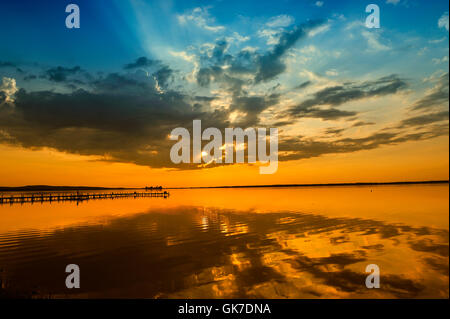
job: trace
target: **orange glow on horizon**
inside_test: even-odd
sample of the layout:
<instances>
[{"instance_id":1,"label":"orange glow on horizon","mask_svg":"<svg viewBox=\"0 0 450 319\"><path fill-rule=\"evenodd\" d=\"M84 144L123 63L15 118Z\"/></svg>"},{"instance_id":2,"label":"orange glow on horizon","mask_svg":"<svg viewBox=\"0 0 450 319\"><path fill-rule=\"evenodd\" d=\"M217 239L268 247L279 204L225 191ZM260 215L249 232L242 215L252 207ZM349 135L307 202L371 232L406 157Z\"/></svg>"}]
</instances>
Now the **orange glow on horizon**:
<instances>
[{"instance_id":1,"label":"orange glow on horizon","mask_svg":"<svg viewBox=\"0 0 450 319\"><path fill-rule=\"evenodd\" d=\"M127 163L117 163L101 161L98 157L69 154L47 149L33 150L4 145L0 146L1 159L0 186L47 185L120 187L143 187L147 185L162 185L166 187L244 185L290 184L301 183L380 182L433 180L449 180L449 137L440 137L429 140L382 147L372 150L349 153L324 155L320 157L279 163L278 171L272 175L260 175L258 165L236 164L231 166L190 170L158 169Z\"/></svg>"}]
</instances>

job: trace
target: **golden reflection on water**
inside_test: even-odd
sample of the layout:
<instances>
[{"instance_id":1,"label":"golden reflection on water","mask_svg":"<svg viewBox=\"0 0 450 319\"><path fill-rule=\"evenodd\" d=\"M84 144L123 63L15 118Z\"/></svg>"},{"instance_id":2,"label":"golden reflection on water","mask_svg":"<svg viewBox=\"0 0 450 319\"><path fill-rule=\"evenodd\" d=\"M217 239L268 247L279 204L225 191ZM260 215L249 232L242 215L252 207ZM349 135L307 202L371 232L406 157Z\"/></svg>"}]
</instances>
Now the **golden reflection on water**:
<instances>
[{"instance_id":1,"label":"golden reflection on water","mask_svg":"<svg viewBox=\"0 0 450 319\"><path fill-rule=\"evenodd\" d=\"M42 203L0 206L0 297L62 297L235 298L410 298L420 297L448 298L449 257L448 185L379 186L375 187L322 187L173 190L169 199L155 198L96 200L79 203ZM65 289L65 266L70 263L79 264L82 274L80 290ZM365 288L365 266L376 263L381 269L381 289Z\"/></svg>"}]
</instances>

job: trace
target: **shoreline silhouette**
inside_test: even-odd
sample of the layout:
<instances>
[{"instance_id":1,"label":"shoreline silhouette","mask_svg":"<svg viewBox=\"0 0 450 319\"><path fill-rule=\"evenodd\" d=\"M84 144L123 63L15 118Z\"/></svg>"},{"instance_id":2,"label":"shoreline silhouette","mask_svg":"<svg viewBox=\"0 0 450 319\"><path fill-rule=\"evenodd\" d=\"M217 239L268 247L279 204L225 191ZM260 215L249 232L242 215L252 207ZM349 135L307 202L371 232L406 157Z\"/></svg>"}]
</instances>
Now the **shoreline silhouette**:
<instances>
[{"instance_id":1,"label":"shoreline silhouette","mask_svg":"<svg viewBox=\"0 0 450 319\"><path fill-rule=\"evenodd\" d=\"M427 184L448 184L450 180L433 180L429 181L407 181L385 182L366 182L344 183L318 183L280 184L256 185L233 185L211 186L195 186L173 187L161 187L161 189L206 189L229 188L263 188L296 187L332 187L355 186L371 186L394 185L404 185ZM4 186L0 187L0 192L17 191L74 191L112 190L143 189L152 189L148 186L140 187L101 187L79 186L62 186L40 185L27 185L25 186L12 187Z\"/></svg>"}]
</instances>

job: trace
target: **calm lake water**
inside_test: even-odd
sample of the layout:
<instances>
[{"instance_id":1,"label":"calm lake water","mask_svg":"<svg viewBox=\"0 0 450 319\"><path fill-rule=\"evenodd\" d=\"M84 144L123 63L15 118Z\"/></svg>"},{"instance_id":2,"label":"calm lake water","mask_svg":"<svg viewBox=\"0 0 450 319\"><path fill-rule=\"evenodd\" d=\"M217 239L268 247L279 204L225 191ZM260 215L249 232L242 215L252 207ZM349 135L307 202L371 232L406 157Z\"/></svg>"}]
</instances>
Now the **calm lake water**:
<instances>
[{"instance_id":1,"label":"calm lake water","mask_svg":"<svg viewBox=\"0 0 450 319\"><path fill-rule=\"evenodd\" d=\"M449 298L449 185L429 185L350 187L321 187L230 189L172 190L170 198L106 199L83 202L47 203L0 205L0 297L75 298L341 298ZM65 285L65 266L76 263L81 269L81 289L67 289ZM380 289L368 289L365 285L365 267L374 263L380 267Z\"/></svg>"}]
</instances>

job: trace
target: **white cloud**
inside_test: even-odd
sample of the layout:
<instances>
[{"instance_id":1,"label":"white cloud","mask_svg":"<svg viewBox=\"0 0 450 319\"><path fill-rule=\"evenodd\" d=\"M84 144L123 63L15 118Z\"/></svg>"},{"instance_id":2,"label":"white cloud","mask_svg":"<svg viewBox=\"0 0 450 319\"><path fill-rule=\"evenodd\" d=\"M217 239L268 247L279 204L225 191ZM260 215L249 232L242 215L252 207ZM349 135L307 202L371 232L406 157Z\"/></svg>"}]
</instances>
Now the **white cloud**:
<instances>
[{"instance_id":1,"label":"white cloud","mask_svg":"<svg viewBox=\"0 0 450 319\"><path fill-rule=\"evenodd\" d=\"M428 51L428 47L424 47L422 48L418 51L418 55L421 56L425 55Z\"/></svg>"},{"instance_id":2,"label":"white cloud","mask_svg":"<svg viewBox=\"0 0 450 319\"><path fill-rule=\"evenodd\" d=\"M329 69L331 70L327 70L326 73L327 76L337 76L338 74L337 70L333 69Z\"/></svg>"},{"instance_id":3,"label":"white cloud","mask_svg":"<svg viewBox=\"0 0 450 319\"><path fill-rule=\"evenodd\" d=\"M448 56L445 56L440 59L438 58L433 58L432 61L434 64L439 64L444 63L449 61L449 60Z\"/></svg>"},{"instance_id":4,"label":"white cloud","mask_svg":"<svg viewBox=\"0 0 450 319\"><path fill-rule=\"evenodd\" d=\"M387 0L386 3L389 4L397 5L400 1L401 0Z\"/></svg>"},{"instance_id":5,"label":"white cloud","mask_svg":"<svg viewBox=\"0 0 450 319\"><path fill-rule=\"evenodd\" d=\"M273 28L282 27L286 27L294 23L294 19L292 16L286 15L279 15L274 17L273 17L265 24L269 27Z\"/></svg>"},{"instance_id":6,"label":"white cloud","mask_svg":"<svg viewBox=\"0 0 450 319\"><path fill-rule=\"evenodd\" d=\"M430 40L428 42L432 44L435 44L443 42L446 40L446 37L441 37L443 38Z\"/></svg>"},{"instance_id":7,"label":"white cloud","mask_svg":"<svg viewBox=\"0 0 450 319\"><path fill-rule=\"evenodd\" d=\"M316 1L315 4L315 6L320 7L322 7L324 3L323 1Z\"/></svg>"},{"instance_id":8,"label":"white cloud","mask_svg":"<svg viewBox=\"0 0 450 319\"><path fill-rule=\"evenodd\" d=\"M358 20L350 22L346 25L345 29L346 31L351 30L356 28L360 28L365 27L365 25L362 21Z\"/></svg>"},{"instance_id":9,"label":"white cloud","mask_svg":"<svg viewBox=\"0 0 450 319\"><path fill-rule=\"evenodd\" d=\"M446 12L439 18L438 22L438 26L439 28L443 28L449 31L449 14L450 13Z\"/></svg>"},{"instance_id":10,"label":"white cloud","mask_svg":"<svg viewBox=\"0 0 450 319\"><path fill-rule=\"evenodd\" d=\"M435 83L439 81L439 79L447 72L443 70L437 70L437 71L430 75L430 76L423 78L423 82Z\"/></svg>"},{"instance_id":11,"label":"white cloud","mask_svg":"<svg viewBox=\"0 0 450 319\"><path fill-rule=\"evenodd\" d=\"M233 41L240 42L245 42L251 39L250 38L249 36L243 36L238 33L239 32L234 32L232 36L226 37L227 42L235 42Z\"/></svg>"},{"instance_id":12,"label":"white cloud","mask_svg":"<svg viewBox=\"0 0 450 319\"><path fill-rule=\"evenodd\" d=\"M195 25L201 28L213 32L217 32L222 31L226 28L222 26L215 26L211 25L215 22L215 19L210 16L207 8L202 8L199 7L195 8L189 13L177 16L178 22L182 25L186 24L190 22L194 23Z\"/></svg>"},{"instance_id":13,"label":"white cloud","mask_svg":"<svg viewBox=\"0 0 450 319\"><path fill-rule=\"evenodd\" d=\"M313 45L306 45L308 46L304 46L300 49L299 50L300 53L304 55L307 54L313 55L317 55L319 54L319 50Z\"/></svg>"},{"instance_id":14,"label":"white cloud","mask_svg":"<svg viewBox=\"0 0 450 319\"><path fill-rule=\"evenodd\" d=\"M330 28L330 24L326 24L315 28L308 32L308 35L311 37L313 37L318 34L328 31Z\"/></svg>"},{"instance_id":15,"label":"white cloud","mask_svg":"<svg viewBox=\"0 0 450 319\"><path fill-rule=\"evenodd\" d=\"M279 41L280 32L278 30L270 29L263 29L258 31L258 36L260 37L267 38L266 43L269 45L273 45L278 43Z\"/></svg>"},{"instance_id":16,"label":"white cloud","mask_svg":"<svg viewBox=\"0 0 450 319\"><path fill-rule=\"evenodd\" d=\"M258 47L247 46L243 48L242 49L241 51L256 52L258 49Z\"/></svg>"},{"instance_id":17,"label":"white cloud","mask_svg":"<svg viewBox=\"0 0 450 319\"><path fill-rule=\"evenodd\" d=\"M363 31L362 34L366 39L369 47L370 51L374 51L378 52L379 51L383 51L390 50L390 47L379 42L379 36L377 33L373 32Z\"/></svg>"},{"instance_id":18,"label":"white cloud","mask_svg":"<svg viewBox=\"0 0 450 319\"><path fill-rule=\"evenodd\" d=\"M333 19L334 18L341 21L345 21L346 19L345 15L343 14L334 13L333 15Z\"/></svg>"},{"instance_id":19,"label":"white cloud","mask_svg":"<svg viewBox=\"0 0 450 319\"><path fill-rule=\"evenodd\" d=\"M3 92L5 95L5 101L8 102L14 102L13 96L18 90L15 79L13 78L3 77L0 86L0 92Z\"/></svg>"}]
</instances>

